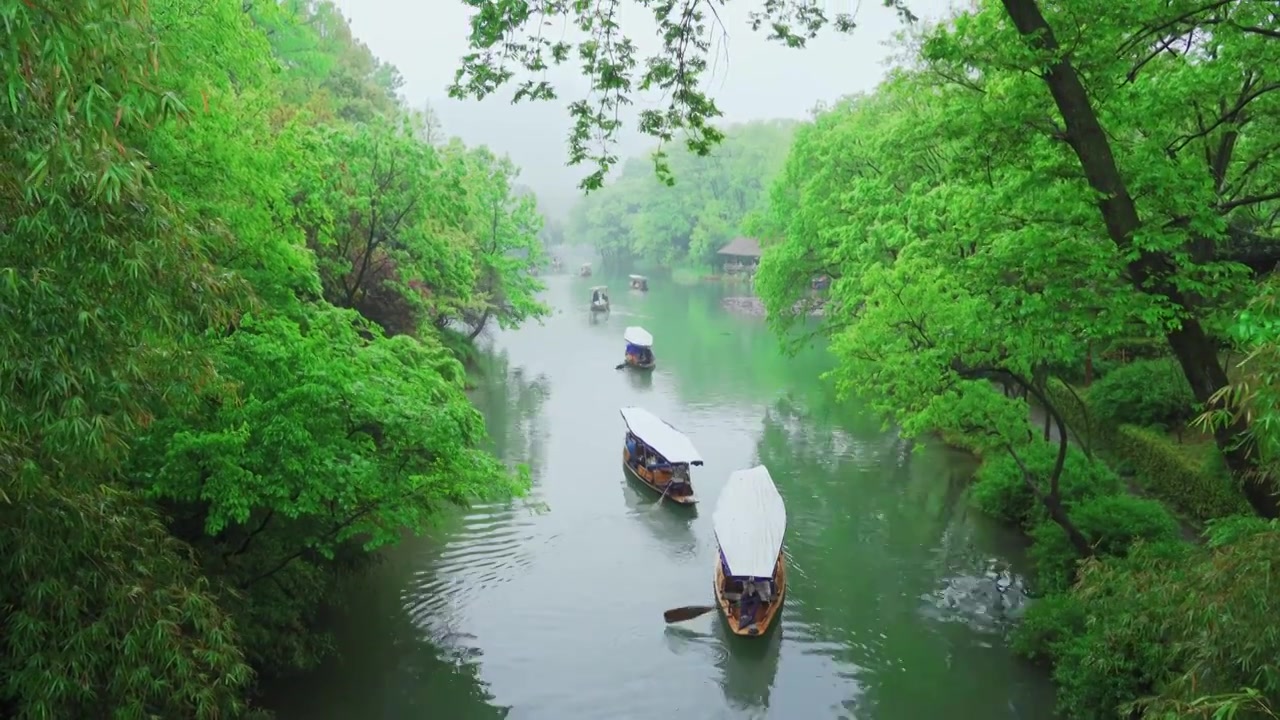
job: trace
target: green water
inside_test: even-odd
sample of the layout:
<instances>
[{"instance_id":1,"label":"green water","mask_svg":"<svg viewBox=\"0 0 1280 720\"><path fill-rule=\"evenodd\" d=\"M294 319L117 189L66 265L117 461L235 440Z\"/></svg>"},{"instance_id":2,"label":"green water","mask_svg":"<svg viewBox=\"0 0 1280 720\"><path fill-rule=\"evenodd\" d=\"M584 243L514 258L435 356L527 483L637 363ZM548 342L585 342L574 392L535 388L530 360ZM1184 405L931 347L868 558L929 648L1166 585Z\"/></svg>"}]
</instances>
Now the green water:
<instances>
[{"instance_id":1,"label":"green water","mask_svg":"<svg viewBox=\"0 0 1280 720\"><path fill-rule=\"evenodd\" d=\"M318 672L272 690L271 701L284 720L447 718L453 720L505 717L574 720L605 718L849 718L889 720L1051 718L1052 694L1044 673L1011 657L1005 637L1021 606L1021 539L971 510L962 496L972 461L938 446L915 450L854 403L837 403L818 376L830 362L820 350L787 359L760 319L732 316L720 308L720 287L683 288L654 278L648 295L627 290L623 280L611 279L613 311L607 318L590 319L588 288L600 278L550 277L547 298L559 311L543 325L496 335L475 399L489 422L494 450L509 461L529 463L536 483L530 497L518 503L479 507L446 522L434 535L398 547L350 599L337 627L342 656ZM730 637L717 614L665 627L663 609L709 601L715 544L710 520L715 498L732 469L767 464L788 507L789 590L780 627L759 639ZM642 405L687 432L707 460L692 476L703 506L694 512L667 504L625 478L620 460L624 429L618 407ZM614 370L623 353L623 328L639 324L654 334L658 369L650 374Z\"/></svg>"}]
</instances>

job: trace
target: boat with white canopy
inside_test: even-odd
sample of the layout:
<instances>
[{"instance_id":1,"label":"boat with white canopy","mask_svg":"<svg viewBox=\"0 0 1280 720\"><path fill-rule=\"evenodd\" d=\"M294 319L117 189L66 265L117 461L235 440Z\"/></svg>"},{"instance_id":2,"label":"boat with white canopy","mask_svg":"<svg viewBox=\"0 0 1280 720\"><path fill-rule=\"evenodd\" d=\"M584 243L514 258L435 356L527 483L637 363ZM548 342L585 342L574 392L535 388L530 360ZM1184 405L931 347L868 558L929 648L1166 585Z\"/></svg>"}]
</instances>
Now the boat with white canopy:
<instances>
[{"instance_id":1,"label":"boat with white canopy","mask_svg":"<svg viewBox=\"0 0 1280 720\"><path fill-rule=\"evenodd\" d=\"M760 466L734 472L719 495L713 517L713 526L719 550L716 565L714 589L717 602L732 632L738 635L751 636L761 635L771 626L783 603L786 589L786 566L782 548L786 527L786 508L767 468Z\"/></svg>"},{"instance_id":2,"label":"boat with white canopy","mask_svg":"<svg viewBox=\"0 0 1280 720\"><path fill-rule=\"evenodd\" d=\"M657 365L652 350L654 340L652 335L642 327L636 326L628 326L624 332L624 339L626 343L626 351L624 365L630 367L643 370L651 370Z\"/></svg>"},{"instance_id":3,"label":"boat with white canopy","mask_svg":"<svg viewBox=\"0 0 1280 720\"><path fill-rule=\"evenodd\" d=\"M640 407L624 407L619 410L627 427L623 456L625 470L638 481L679 505L692 505L697 503L691 484L690 467L703 465L703 459L689 438L659 417Z\"/></svg>"},{"instance_id":4,"label":"boat with white canopy","mask_svg":"<svg viewBox=\"0 0 1280 720\"><path fill-rule=\"evenodd\" d=\"M591 296L590 309L592 313L606 313L610 311L610 304L607 286L602 285L591 288Z\"/></svg>"}]
</instances>

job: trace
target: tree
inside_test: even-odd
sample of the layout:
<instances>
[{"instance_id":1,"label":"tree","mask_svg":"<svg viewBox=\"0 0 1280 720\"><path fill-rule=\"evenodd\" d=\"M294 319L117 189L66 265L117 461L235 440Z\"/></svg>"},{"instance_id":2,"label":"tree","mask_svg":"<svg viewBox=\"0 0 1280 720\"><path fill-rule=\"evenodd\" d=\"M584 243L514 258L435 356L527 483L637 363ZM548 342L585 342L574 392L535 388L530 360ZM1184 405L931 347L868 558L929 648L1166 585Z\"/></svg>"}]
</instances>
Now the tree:
<instances>
[{"instance_id":1,"label":"tree","mask_svg":"<svg viewBox=\"0 0 1280 720\"><path fill-rule=\"evenodd\" d=\"M322 126L296 125L297 159L292 175L297 179L292 198L307 243L319 260L325 299L338 306L356 309L391 334L415 333L425 320L455 311L475 283L474 269L468 264L462 228L462 199L444 183L447 171L434 148L416 139L411 126L386 121L371 124Z\"/></svg>"},{"instance_id":2,"label":"tree","mask_svg":"<svg viewBox=\"0 0 1280 720\"><path fill-rule=\"evenodd\" d=\"M464 226L470 245L470 257L474 258L474 284L469 295L472 301L456 318L470 328L469 339L475 339L493 319L503 328L514 327L530 319L537 320L550 315L550 308L537 299L537 295L544 287L535 272L545 264L545 250L537 237L544 224L533 195L519 192L513 183L518 176L518 169L508 158L496 156L485 147L468 149L455 141L445 151L462 173L457 177L466 203Z\"/></svg>"},{"instance_id":3,"label":"tree","mask_svg":"<svg viewBox=\"0 0 1280 720\"><path fill-rule=\"evenodd\" d=\"M175 532L201 552L202 566L226 592L226 602L244 618L244 638L255 664L273 667L307 666L319 658L318 635L299 632L339 587L346 572L372 561L367 552L398 541L403 532L422 532L444 504L461 504L478 497L496 498L518 491L521 481L477 447L484 435L484 421L463 395L464 373L459 363L435 339L365 337L361 318L352 311L318 307L295 319L270 315L246 319L235 333L217 343L217 368L224 383L210 390L199 408L159 418L139 441L131 476L141 492L162 504L174 521Z\"/></svg>"},{"instance_id":4,"label":"tree","mask_svg":"<svg viewBox=\"0 0 1280 720\"><path fill-rule=\"evenodd\" d=\"M1141 174L1135 184L1123 172L1072 57L1063 55L1054 31L1034 0L1002 0L1010 20L1030 48L1038 53L1046 68L1043 78L1064 121L1062 139L1077 157L1089 186L1099 194L1098 209L1111 241L1132 257L1127 265L1130 282L1167 307L1172 315L1165 335L1199 402L1206 402L1228 384L1215 343L1205 331L1195 300L1179 277L1178 254L1190 251L1194 261L1209 264L1221 254L1214 248L1223 231L1212 223L1210 214L1277 200L1280 192L1253 196L1237 194L1253 182L1246 167L1234 188L1227 185L1237 143L1254 101L1280 85L1269 86L1248 66L1280 54L1266 39L1265 24L1276 24L1275 12L1259 4L1187 3L1151 11L1122 47L1133 64L1124 78L1136 77L1152 52L1147 43L1157 44L1156 53L1179 54L1172 47L1181 41L1187 62L1221 63L1240 83L1235 103L1227 97L1218 105L1218 114L1199 117L1200 123L1164 150L1173 154L1193 144L1204 151L1205 173L1217 198L1207 198L1170 219L1177 232L1171 247L1148 246L1143 218L1130 187L1143 184ZM1238 420L1220 428L1215 437L1230 467L1245 480L1246 494L1254 508L1266 518L1280 515L1273 486L1250 471L1254 469L1250 456L1240 450L1234 439L1247 431L1247 424ZM1204 25L1212 26L1207 37L1196 33Z\"/></svg>"},{"instance_id":5,"label":"tree","mask_svg":"<svg viewBox=\"0 0 1280 720\"><path fill-rule=\"evenodd\" d=\"M592 242L611 265L636 259L667 266L678 264L707 265L715 262L718 250L744 231L749 214L760 210L766 199L769 186L782 167L797 123L785 120L754 122L728 128L724 142L706 158L678 149L667 158L671 172L680 180L675 188L657 179L648 164L638 161L627 163L618 179L581 199L573 208L570 222L572 235Z\"/></svg>"}]
</instances>

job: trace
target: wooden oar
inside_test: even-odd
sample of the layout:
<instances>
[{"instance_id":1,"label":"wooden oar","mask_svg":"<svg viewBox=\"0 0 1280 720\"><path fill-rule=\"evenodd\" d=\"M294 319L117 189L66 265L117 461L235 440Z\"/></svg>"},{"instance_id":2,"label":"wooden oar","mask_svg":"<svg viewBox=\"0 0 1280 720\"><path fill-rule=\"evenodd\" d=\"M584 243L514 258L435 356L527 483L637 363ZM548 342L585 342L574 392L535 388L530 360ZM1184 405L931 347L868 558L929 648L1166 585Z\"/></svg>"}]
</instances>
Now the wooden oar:
<instances>
[{"instance_id":1,"label":"wooden oar","mask_svg":"<svg viewBox=\"0 0 1280 720\"><path fill-rule=\"evenodd\" d=\"M716 610L718 606L685 606L668 610L664 612L664 621L669 624L681 622L696 618L708 613Z\"/></svg>"},{"instance_id":2,"label":"wooden oar","mask_svg":"<svg viewBox=\"0 0 1280 720\"><path fill-rule=\"evenodd\" d=\"M620 370L627 366L625 362L618 364L615 368L615 370Z\"/></svg>"},{"instance_id":3,"label":"wooden oar","mask_svg":"<svg viewBox=\"0 0 1280 720\"><path fill-rule=\"evenodd\" d=\"M669 479L667 483L664 488L663 492L660 497L659 501L651 508L651 511L661 506L662 503L668 495L672 485L673 481Z\"/></svg>"}]
</instances>

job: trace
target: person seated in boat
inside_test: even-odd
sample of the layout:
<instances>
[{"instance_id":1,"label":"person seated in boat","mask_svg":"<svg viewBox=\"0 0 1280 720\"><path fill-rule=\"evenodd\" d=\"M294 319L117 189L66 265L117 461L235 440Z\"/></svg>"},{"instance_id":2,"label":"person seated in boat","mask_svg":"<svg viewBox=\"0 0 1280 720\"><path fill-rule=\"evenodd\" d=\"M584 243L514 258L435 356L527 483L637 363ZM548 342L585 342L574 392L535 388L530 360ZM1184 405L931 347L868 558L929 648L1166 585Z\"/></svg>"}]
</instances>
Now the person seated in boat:
<instances>
[{"instance_id":1,"label":"person seated in boat","mask_svg":"<svg viewBox=\"0 0 1280 720\"><path fill-rule=\"evenodd\" d=\"M629 458L634 462L637 458L637 445L635 435L628 434L626 441L626 446Z\"/></svg>"},{"instance_id":2,"label":"person seated in boat","mask_svg":"<svg viewBox=\"0 0 1280 720\"><path fill-rule=\"evenodd\" d=\"M593 290L592 299L592 303L599 302L601 293L598 289Z\"/></svg>"},{"instance_id":3,"label":"person seated in boat","mask_svg":"<svg viewBox=\"0 0 1280 720\"><path fill-rule=\"evenodd\" d=\"M606 291L601 291L599 294L599 299L607 303L609 299Z\"/></svg>"},{"instance_id":4,"label":"person seated in boat","mask_svg":"<svg viewBox=\"0 0 1280 720\"><path fill-rule=\"evenodd\" d=\"M743 584L743 590L739 604L739 625L745 627L755 623L757 611L761 608L767 606L771 598L771 581L758 581L752 578L747 578Z\"/></svg>"}]
</instances>

